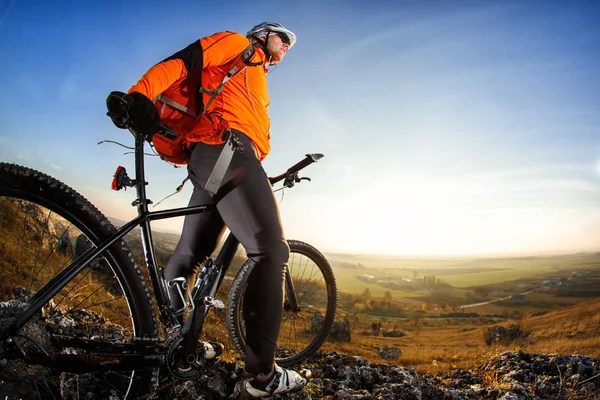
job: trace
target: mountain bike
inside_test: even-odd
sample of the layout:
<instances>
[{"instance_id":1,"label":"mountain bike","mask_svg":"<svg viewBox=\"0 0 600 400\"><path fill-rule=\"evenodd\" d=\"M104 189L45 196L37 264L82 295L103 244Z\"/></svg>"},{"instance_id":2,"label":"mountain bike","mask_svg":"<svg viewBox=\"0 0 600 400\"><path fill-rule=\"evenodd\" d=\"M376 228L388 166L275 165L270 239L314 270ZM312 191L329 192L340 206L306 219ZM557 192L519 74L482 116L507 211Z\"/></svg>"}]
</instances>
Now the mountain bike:
<instances>
[{"instance_id":1,"label":"mountain bike","mask_svg":"<svg viewBox=\"0 0 600 400\"><path fill-rule=\"evenodd\" d=\"M193 377L205 366L204 349L198 341L210 309L226 307L216 296L240 243L230 233L214 260L210 258L202 264L192 284L181 278L166 282L157 261L150 221L216 211L214 204L155 211L149 210L144 169L144 146L151 136L139 134L130 129L134 137L135 177L130 178L123 167L119 167L113 181L113 189L135 188L137 216L117 229L97 208L72 188L44 173L14 164L0 163L0 270L2 274L0 289L0 394L5 398L87 398L96 398L145 398L156 394L160 371L168 370L174 377L186 379ZM317 249L303 242L289 240L290 256L285 278L284 313L277 345L276 362L284 367L298 364L317 351L331 330L337 303L336 281L328 261ZM242 356L245 348L245 332L242 314L244 292L251 269L246 262L235 276L227 300L226 325L234 347ZM310 154L282 174L269 179L273 185L282 182L284 188L290 188L307 178L300 178L297 172L321 158L321 154ZM139 226L146 268L140 268L123 238ZM168 289L175 288L185 302L183 309L173 310ZM172 137L177 134L161 124L158 134Z\"/></svg>"}]
</instances>

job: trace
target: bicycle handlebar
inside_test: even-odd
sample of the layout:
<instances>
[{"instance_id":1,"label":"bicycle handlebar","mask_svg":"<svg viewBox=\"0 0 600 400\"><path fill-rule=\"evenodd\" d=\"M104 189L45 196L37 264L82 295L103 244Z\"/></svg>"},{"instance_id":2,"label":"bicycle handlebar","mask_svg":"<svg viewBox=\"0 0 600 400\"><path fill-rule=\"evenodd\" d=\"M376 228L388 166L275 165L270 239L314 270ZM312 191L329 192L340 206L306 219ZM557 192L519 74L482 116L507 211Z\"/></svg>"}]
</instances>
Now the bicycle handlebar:
<instances>
[{"instance_id":1,"label":"bicycle handlebar","mask_svg":"<svg viewBox=\"0 0 600 400\"><path fill-rule=\"evenodd\" d=\"M307 154L305 158L296 164L291 167L284 173L280 175L274 177L270 177L269 180L272 185L285 179L290 176L295 174L307 166L319 160L325 156L319 153L314 154Z\"/></svg>"}]
</instances>

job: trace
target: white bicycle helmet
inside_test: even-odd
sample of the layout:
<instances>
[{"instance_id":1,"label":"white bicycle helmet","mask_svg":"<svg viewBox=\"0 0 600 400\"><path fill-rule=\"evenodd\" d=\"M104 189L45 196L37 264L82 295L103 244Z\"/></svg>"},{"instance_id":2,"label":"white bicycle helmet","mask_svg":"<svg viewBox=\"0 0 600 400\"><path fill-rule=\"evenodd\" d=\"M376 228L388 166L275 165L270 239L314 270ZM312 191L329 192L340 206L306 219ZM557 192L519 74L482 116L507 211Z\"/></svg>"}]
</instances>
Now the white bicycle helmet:
<instances>
[{"instance_id":1,"label":"white bicycle helmet","mask_svg":"<svg viewBox=\"0 0 600 400\"><path fill-rule=\"evenodd\" d=\"M295 34L286 28L282 25L278 23L270 22L262 22L251 29L247 32L246 37L249 38L261 38L271 33L280 33L284 35L288 38L290 49L296 42L296 38Z\"/></svg>"}]
</instances>

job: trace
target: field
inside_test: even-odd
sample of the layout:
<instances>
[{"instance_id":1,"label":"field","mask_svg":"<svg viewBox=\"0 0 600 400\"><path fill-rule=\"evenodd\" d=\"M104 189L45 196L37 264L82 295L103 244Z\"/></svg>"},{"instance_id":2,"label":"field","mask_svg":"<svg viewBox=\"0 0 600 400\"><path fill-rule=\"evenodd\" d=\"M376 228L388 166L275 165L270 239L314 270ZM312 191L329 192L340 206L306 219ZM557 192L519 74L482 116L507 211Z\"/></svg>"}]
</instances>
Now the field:
<instances>
[{"instance_id":1,"label":"field","mask_svg":"<svg viewBox=\"0 0 600 400\"><path fill-rule=\"evenodd\" d=\"M385 292L389 290L394 298L422 298L428 291L417 286L398 290L383 286L380 282L407 278L415 282L423 280L424 276L434 276L461 292L478 287L486 286L500 289L517 282L523 283L540 281L545 278L556 277L569 278L574 271L584 271L590 269L600 269L600 254L596 253L583 254L509 258L470 258L424 259L332 254L327 255L334 270L340 289L350 293L360 293L368 287L373 297L382 297ZM367 282L359 278L364 275L374 276L378 282Z\"/></svg>"}]
</instances>

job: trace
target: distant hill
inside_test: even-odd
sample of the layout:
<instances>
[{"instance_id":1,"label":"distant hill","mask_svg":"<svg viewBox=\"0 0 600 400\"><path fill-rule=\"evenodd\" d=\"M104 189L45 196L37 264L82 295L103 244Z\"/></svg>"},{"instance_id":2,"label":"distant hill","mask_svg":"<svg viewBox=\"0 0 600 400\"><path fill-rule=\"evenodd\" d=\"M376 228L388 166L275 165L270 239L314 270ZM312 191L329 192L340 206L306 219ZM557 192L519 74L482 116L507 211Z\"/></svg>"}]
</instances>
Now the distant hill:
<instances>
[{"instance_id":1,"label":"distant hill","mask_svg":"<svg viewBox=\"0 0 600 400\"><path fill-rule=\"evenodd\" d=\"M153 229L152 231L153 237L158 238L165 241L170 242L176 245L179 239L180 235L179 233L164 232L159 230ZM130 221L125 221L112 217L108 217L110 222L117 227L121 227Z\"/></svg>"}]
</instances>

